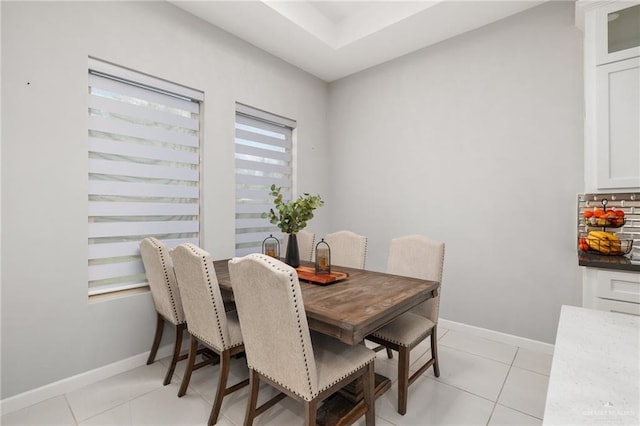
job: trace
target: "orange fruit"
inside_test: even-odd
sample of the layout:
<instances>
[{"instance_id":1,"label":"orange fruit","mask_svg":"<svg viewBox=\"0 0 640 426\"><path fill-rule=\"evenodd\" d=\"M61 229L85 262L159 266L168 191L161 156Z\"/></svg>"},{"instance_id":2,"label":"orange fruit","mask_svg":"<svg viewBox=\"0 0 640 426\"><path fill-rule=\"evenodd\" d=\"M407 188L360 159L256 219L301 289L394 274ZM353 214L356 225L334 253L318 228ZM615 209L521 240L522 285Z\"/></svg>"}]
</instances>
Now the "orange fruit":
<instances>
[{"instance_id":1,"label":"orange fruit","mask_svg":"<svg viewBox=\"0 0 640 426\"><path fill-rule=\"evenodd\" d=\"M584 213L583 212L585 218L589 218L593 216L593 211L589 210L585 210Z\"/></svg>"},{"instance_id":2,"label":"orange fruit","mask_svg":"<svg viewBox=\"0 0 640 426\"><path fill-rule=\"evenodd\" d=\"M587 251L589 250L589 246L586 238L581 238L583 237L579 238L579 249L583 251Z\"/></svg>"}]
</instances>

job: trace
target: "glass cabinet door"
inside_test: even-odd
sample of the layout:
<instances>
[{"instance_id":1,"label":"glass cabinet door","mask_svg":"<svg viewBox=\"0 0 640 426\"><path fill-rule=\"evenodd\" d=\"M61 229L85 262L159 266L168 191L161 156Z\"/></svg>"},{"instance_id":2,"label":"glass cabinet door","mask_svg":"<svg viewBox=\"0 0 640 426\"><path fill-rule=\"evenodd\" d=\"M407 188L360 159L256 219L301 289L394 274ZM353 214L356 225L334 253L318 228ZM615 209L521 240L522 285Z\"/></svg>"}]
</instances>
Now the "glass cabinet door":
<instances>
[{"instance_id":1,"label":"glass cabinet door","mask_svg":"<svg viewBox=\"0 0 640 426\"><path fill-rule=\"evenodd\" d=\"M640 46L640 5L636 5L628 8L613 12L607 13L608 28L607 47L608 53L612 53L631 48Z\"/></svg>"},{"instance_id":2,"label":"glass cabinet door","mask_svg":"<svg viewBox=\"0 0 640 426\"><path fill-rule=\"evenodd\" d=\"M598 65L604 64L637 56L640 56L640 2L632 1L620 1L606 6L599 10L599 15L597 19L597 45Z\"/></svg>"}]
</instances>

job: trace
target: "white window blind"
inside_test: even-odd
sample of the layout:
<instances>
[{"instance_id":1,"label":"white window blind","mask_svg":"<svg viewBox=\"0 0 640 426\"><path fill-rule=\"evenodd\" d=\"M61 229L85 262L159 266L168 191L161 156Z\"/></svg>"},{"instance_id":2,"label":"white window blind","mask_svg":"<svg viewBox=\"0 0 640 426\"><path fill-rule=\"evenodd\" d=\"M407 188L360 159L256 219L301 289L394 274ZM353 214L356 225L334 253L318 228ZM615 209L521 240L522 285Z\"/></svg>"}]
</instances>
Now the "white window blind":
<instances>
[{"instance_id":1,"label":"white window blind","mask_svg":"<svg viewBox=\"0 0 640 426\"><path fill-rule=\"evenodd\" d=\"M267 212L273 205L269 190L272 184L282 187L285 199L290 199L293 191L293 174L292 133L296 125L294 121L242 105L238 103L236 107L235 142L236 181L236 255L240 256L261 251L262 241L270 234L279 235L279 229L267 220L260 217L263 212Z\"/></svg>"},{"instance_id":2,"label":"white window blind","mask_svg":"<svg viewBox=\"0 0 640 426\"><path fill-rule=\"evenodd\" d=\"M202 93L96 60L89 61L88 111L88 293L93 295L146 286L146 278L139 252L139 241L148 236L155 236L170 247L185 242L199 244L200 188L199 154L200 136L200 102L203 98Z\"/></svg>"}]
</instances>

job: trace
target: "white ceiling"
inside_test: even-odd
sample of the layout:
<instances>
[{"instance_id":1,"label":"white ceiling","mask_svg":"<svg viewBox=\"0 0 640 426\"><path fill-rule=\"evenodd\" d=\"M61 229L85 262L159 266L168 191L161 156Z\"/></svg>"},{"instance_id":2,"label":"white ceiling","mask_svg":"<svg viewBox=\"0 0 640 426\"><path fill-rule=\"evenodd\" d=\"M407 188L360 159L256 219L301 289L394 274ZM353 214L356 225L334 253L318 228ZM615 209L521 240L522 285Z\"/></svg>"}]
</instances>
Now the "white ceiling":
<instances>
[{"instance_id":1,"label":"white ceiling","mask_svg":"<svg viewBox=\"0 0 640 426\"><path fill-rule=\"evenodd\" d=\"M315 1L298 0L286 1L241 0L237 1L185 1L170 1L176 6L326 81L330 82L465 32L469 31L543 3L548 0L504 0L490 1L480 0L356 1L341 1L337 0Z\"/></svg>"}]
</instances>

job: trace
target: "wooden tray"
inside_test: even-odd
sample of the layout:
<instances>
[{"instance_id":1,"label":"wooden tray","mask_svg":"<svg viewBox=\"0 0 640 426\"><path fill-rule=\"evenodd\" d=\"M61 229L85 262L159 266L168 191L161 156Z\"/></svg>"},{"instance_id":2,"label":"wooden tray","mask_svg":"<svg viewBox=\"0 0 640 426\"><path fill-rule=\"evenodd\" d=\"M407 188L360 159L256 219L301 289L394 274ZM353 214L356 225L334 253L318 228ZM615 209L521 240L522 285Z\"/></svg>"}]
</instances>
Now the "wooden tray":
<instances>
[{"instance_id":1,"label":"wooden tray","mask_svg":"<svg viewBox=\"0 0 640 426\"><path fill-rule=\"evenodd\" d=\"M299 279L303 280L308 281L315 284L325 285L340 281L349 277L348 273L339 271L333 271L328 274L315 274L315 268L313 267L300 266L296 269Z\"/></svg>"}]
</instances>

